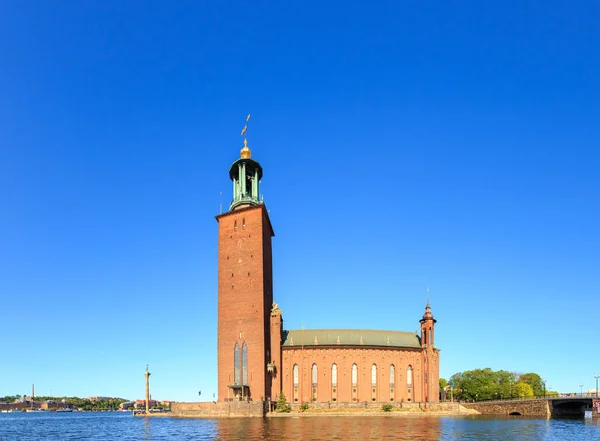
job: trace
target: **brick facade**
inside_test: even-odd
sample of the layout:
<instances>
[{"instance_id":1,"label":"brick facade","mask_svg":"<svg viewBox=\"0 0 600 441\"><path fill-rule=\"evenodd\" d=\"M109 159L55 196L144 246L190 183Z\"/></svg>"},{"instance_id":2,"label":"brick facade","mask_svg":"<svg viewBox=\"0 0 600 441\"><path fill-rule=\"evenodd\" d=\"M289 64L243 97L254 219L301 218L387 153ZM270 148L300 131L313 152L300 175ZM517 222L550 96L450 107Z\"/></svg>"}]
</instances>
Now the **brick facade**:
<instances>
[{"instance_id":1,"label":"brick facade","mask_svg":"<svg viewBox=\"0 0 600 441\"><path fill-rule=\"evenodd\" d=\"M341 346L332 347L308 348L297 347L293 348L285 347L282 352L282 389L289 402L344 402L348 403L363 402L425 402L425 391L423 384L425 377L425 351L416 349ZM432 349L428 361L430 368L430 394L426 401L439 402L439 373L438 352ZM355 363L357 367L357 380L354 386L352 379L352 370ZM317 365L317 384L313 388L313 365ZM294 365L298 365L298 385L294 386ZM332 384L332 372L334 363L336 367L337 384ZM406 382L409 365L412 370L412 380L410 385ZM389 381L392 364L394 374L393 382ZM373 365L375 365L375 381L373 384Z\"/></svg>"},{"instance_id":2,"label":"brick facade","mask_svg":"<svg viewBox=\"0 0 600 441\"><path fill-rule=\"evenodd\" d=\"M271 385L267 378L266 364L270 356L270 311L273 300L272 281L271 238L274 234L264 205L245 207L217 216L219 227L218 250L218 395L220 401L236 398L236 394L255 400L264 400L271 395ZM237 342L240 352L245 342L247 349L247 372L245 378L248 388L236 389L229 387L236 383L234 364L234 349Z\"/></svg>"},{"instance_id":3,"label":"brick facade","mask_svg":"<svg viewBox=\"0 0 600 441\"><path fill-rule=\"evenodd\" d=\"M435 402L439 401L439 350L434 347L434 320L428 304L422 320L421 337L412 347L392 347L341 345L330 347L289 347L283 345L283 320L281 312L273 300L271 239L274 235L266 207L258 199L258 180L262 175L262 170L256 161L249 162L250 152L245 145L240 159L231 167L230 176L234 182L234 202L230 211L216 217L219 225L218 244L218 401L276 401L283 390L288 401L293 403L310 402L316 403ZM246 169L254 169L253 191L248 194L246 186ZM336 364L337 384L332 385L332 367ZM294 368L298 365L298 385L294 386ZM394 365L394 382L390 382L390 365ZM356 364L356 385L352 380L353 364ZM408 384L406 376L410 365L412 382ZM316 385L313 379L312 365L316 365ZM376 366L374 382L372 369Z\"/></svg>"}]
</instances>

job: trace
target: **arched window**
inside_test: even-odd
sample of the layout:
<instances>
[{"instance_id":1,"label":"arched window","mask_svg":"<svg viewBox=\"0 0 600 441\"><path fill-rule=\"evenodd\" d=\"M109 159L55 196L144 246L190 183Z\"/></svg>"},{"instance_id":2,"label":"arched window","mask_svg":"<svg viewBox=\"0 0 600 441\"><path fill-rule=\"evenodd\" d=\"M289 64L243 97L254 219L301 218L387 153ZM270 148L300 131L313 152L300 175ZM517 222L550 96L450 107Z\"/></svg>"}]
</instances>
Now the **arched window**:
<instances>
[{"instance_id":1,"label":"arched window","mask_svg":"<svg viewBox=\"0 0 600 441\"><path fill-rule=\"evenodd\" d=\"M352 385L354 386L358 385L357 384L358 373L357 364L353 364L352 367L352 374L351 372L352 378Z\"/></svg>"},{"instance_id":2,"label":"arched window","mask_svg":"<svg viewBox=\"0 0 600 441\"><path fill-rule=\"evenodd\" d=\"M312 366L312 381L313 387L316 387L318 379L318 375L317 366L318 365L314 364Z\"/></svg>"},{"instance_id":3,"label":"arched window","mask_svg":"<svg viewBox=\"0 0 600 441\"><path fill-rule=\"evenodd\" d=\"M390 379L390 387L393 388L395 383L395 367L392 363L392 365L390 365L389 375Z\"/></svg>"},{"instance_id":4,"label":"arched window","mask_svg":"<svg viewBox=\"0 0 600 441\"><path fill-rule=\"evenodd\" d=\"M237 229L237 220L235 220L234 223L234 231L238 230Z\"/></svg>"},{"instance_id":5,"label":"arched window","mask_svg":"<svg viewBox=\"0 0 600 441\"><path fill-rule=\"evenodd\" d=\"M248 383L248 369L247 350L247 346L245 342L244 342L242 346L242 379L243 383L241 384L247 385Z\"/></svg>"},{"instance_id":6,"label":"arched window","mask_svg":"<svg viewBox=\"0 0 600 441\"><path fill-rule=\"evenodd\" d=\"M246 224L245 219L244 217L242 223L242 228L244 229L246 228Z\"/></svg>"},{"instance_id":7,"label":"arched window","mask_svg":"<svg viewBox=\"0 0 600 441\"><path fill-rule=\"evenodd\" d=\"M332 386L335 387L337 386L337 366L338 365L334 364L332 366Z\"/></svg>"},{"instance_id":8,"label":"arched window","mask_svg":"<svg viewBox=\"0 0 600 441\"><path fill-rule=\"evenodd\" d=\"M407 369L407 377L406 382L407 380L407 386L410 387L412 386L412 367L410 364Z\"/></svg>"},{"instance_id":9,"label":"arched window","mask_svg":"<svg viewBox=\"0 0 600 441\"><path fill-rule=\"evenodd\" d=\"M241 371L239 347L238 343L236 341L234 348L234 383L239 384L241 384Z\"/></svg>"},{"instance_id":10,"label":"arched window","mask_svg":"<svg viewBox=\"0 0 600 441\"><path fill-rule=\"evenodd\" d=\"M297 388L299 384L298 366L296 363L293 367L293 379L294 387Z\"/></svg>"},{"instance_id":11,"label":"arched window","mask_svg":"<svg viewBox=\"0 0 600 441\"><path fill-rule=\"evenodd\" d=\"M372 381L372 385L373 387L376 386L377 382L377 368L376 364L373 364L372 367L371 373Z\"/></svg>"}]
</instances>

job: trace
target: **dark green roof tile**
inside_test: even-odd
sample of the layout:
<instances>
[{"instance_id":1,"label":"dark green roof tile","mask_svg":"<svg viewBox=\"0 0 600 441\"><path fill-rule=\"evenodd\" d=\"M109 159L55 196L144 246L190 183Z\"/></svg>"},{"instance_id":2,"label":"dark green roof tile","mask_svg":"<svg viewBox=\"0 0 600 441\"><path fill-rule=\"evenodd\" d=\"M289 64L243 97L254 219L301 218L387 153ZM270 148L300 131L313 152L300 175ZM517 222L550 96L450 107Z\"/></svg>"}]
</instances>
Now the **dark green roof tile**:
<instances>
[{"instance_id":1,"label":"dark green roof tile","mask_svg":"<svg viewBox=\"0 0 600 441\"><path fill-rule=\"evenodd\" d=\"M372 330L344 329L307 329L303 330L292 330L284 331L283 340L283 347L314 346L377 346L384 347L421 348L421 344L419 336L411 332Z\"/></svg>"}]
</instances>

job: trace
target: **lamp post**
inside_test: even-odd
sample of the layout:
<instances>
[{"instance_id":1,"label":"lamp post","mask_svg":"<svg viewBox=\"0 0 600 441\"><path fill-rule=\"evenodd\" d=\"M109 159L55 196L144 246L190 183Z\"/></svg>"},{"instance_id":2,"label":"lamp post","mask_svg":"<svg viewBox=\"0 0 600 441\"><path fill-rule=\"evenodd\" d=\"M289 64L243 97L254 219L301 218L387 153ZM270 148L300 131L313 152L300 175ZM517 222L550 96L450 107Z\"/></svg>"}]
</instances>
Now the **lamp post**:
<instances>
[{"instance_id":1,"label":"lamp post","mask_svg":"<svg viewBox=\"0 0 600 441\"><path fill-rule=\"evenodd\" d=\"M579 385L580 389L580 395L583 396L582 387L583 389L583 384L581 384Z\"/></svg>"},{"instance_id":2,"label":"lamp post","mask_svg":"<svg viewBox=\"0 0 600 441\"><path fill-rule=\"evenodd\" d=\"M596 381L596 397L598 397L598 380L600 377L600 373L596 374L594 374L594 377Z\"/></svg>"}]
</instances>

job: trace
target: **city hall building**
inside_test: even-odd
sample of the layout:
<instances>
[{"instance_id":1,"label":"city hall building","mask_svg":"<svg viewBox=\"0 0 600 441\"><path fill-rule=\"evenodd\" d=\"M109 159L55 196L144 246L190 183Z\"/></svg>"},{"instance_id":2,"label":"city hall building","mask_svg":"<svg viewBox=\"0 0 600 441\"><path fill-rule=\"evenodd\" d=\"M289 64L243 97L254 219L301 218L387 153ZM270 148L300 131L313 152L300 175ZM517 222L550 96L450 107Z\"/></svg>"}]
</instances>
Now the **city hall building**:
<instances>
[{"instance_id":1,"label":"city hall building","mask_svg":"<svg viewBox=\"0 0 600 441\"><path fill-rule=\"evenodd\" d=\"M282 312L274 301L272 265L272 239L274 231L264 204L258 194L263 171L259 163L252 158L250 150L245 139L240 156L230 167L229 176L233 183L233 200L228 211L217 216L218 228L218 401L277 401L282 391L291 403L329 403L388 402L439 402L439 350L435 346L435 321L428 303L420 322L420 335L413 332L352 329L316 329L284 330Z\"/></svg>"}]
</instances>

